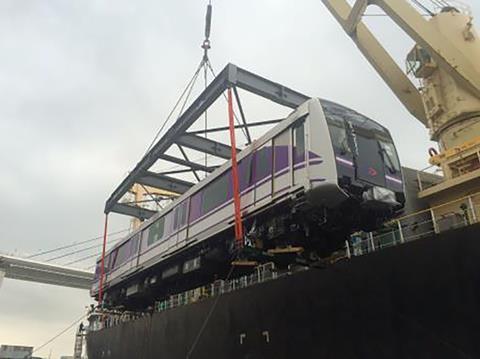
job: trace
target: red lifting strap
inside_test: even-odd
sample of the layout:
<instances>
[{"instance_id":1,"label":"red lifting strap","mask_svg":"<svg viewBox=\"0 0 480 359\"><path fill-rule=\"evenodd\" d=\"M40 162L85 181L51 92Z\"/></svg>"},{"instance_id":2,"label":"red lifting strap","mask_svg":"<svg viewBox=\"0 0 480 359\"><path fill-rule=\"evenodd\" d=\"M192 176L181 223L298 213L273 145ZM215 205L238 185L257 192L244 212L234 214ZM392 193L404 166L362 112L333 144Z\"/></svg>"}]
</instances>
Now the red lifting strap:
<instances>
[{"instance_id":1,"label":"red lifting strap","mask_svg":"<svg viewBox=\"0 0 480 359\"><path fill-rule=\"evenodd\" d=\"M233 195L234 200L235 220L235 236L237 248L243 248L243 230L241 214L241 209L239 189L238 172L238 168L236 156L236 143L235 136L234 117L233 106L232 93L231 88L228 88L228 104L229 126L231 149L232 173Z\"/></svg>"},{"instance_id":2,"label":"red lifting strap","mask_svg":"<svg viewBox=\"0 0 480 359\"><path fill-rule=\"evenodd\" d=\"M103 240L103 244L101 260L100 276L99 287L99 300L98 298L99 305L102 305L103 297L103 286L105 270L105 256L107 240L108 217L106 213L105 218L104 231Z\"/></svg>"}]
</instances>

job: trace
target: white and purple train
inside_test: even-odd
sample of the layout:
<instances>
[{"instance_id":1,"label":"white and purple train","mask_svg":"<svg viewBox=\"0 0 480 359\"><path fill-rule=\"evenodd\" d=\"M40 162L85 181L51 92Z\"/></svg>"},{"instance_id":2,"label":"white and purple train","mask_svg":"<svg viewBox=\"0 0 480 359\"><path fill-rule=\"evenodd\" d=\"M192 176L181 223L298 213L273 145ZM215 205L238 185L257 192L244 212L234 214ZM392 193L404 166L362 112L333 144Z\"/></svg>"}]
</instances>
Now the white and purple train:
<instances>
[{"instance_id":1,"label":"white and purple train","mask_svg":"<svg viewBox=\"0 0 480 359\"><path fill-rule=\"evenodd\" d=\"M405 202L400 163L389 131L381 125L352 110L326 100L312 99L304 103L281 122L238 154L239 182L243 224L249 240L253 246L262 251L289 245L303 247L305 259L324 257L341 247L348 235L353 231L371 229L394 214ZM132 301L147 303L166 295L190 288L222 276L230 265L233 240L234 211L230 160L193 187L111 249L106 253L104 282L107 304L115 305ZM94 283L91 292L92 296L98 296L100 264L99 259Z\"/></svg>"}]
</instances>

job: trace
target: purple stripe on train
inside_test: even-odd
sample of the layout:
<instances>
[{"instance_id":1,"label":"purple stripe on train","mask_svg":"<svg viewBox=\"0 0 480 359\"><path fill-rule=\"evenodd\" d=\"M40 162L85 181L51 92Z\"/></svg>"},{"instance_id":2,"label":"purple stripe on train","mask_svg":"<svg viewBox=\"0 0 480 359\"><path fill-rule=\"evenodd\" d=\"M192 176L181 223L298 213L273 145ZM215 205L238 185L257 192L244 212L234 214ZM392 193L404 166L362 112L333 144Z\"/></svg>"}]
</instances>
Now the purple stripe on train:
<instances>
[{"instance_id":1,"label":"purple stripe on train","mask_svg":"<svg viewBox=\"0 0 480 359\"><path fill-rule=\"evenodd\" d=\"M254 153L247 156L239 162L239 181L240 191L245 194L251 191L256 187L271 179L272 175L276 178L288 172L289 168L289 151L291 147L287 146L275 146L275 151L273 152L271 147L264 147ZM137 242L139 237L135 236L122 244L108 255L107 262L107 271L121 267L126 264L128 259L133 255L132 250L137 247L132 241ZM214 209L204 212L203 201L205 187L190 198L189 222L190 224ZM213 208L216 210L225 206L232 198L232 188L231 171L227 170L224 174L215 179L209 186L213 185L224 176L227 176L227 180L228 186L226 190L225 197ZM294 159L295 169L297 169L305 167L305 154L297 155L292 150ZM321 156L309 151L308 155L309 163L313 165L322 163ZM166 227L162 237L164 238L172 235Z\"/></svg>"}]
</instances>

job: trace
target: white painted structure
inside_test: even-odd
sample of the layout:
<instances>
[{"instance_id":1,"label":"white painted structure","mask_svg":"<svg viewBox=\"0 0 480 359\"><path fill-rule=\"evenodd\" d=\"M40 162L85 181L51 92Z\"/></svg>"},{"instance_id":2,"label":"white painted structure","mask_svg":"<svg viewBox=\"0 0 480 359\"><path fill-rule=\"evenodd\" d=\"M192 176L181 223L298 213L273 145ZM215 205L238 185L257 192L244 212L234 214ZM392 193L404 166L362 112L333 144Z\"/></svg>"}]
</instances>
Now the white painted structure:
<instances>
[{"instance_id":1,"label":"white painted structure","mask_svg":"<svg viewBox=\"0 0 480 359\"><path fill-rule=\"evenodd\" d=\"M35 282L62 286L81 289L90 289L93 278L93 272L79 269L70 268L58 265L4 255L0 255L0 288L2 283L3 277L7 278Z\"/></svg>"}]
</instances>

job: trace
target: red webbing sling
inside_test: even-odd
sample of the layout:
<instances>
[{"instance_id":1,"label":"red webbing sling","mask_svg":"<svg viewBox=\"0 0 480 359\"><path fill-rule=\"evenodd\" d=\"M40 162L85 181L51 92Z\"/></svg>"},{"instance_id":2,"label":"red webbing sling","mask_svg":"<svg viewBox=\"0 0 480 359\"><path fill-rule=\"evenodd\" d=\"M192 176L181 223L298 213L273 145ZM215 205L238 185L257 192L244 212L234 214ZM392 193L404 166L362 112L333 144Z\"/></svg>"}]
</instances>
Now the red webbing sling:
<instances>
[{"instance_id":1,"label":"red webbing sling","mask_svg":"<svg viewBox=\"0 0 480 359\"><path fill-rule=\"evenodd\" d=\"M234 117L233 106L232 93L231 88L228 88L228 104L229 126L230 137L231 151L232 175L233 193L234 204L235 218L235 236L236 244L237 248L243 248L243 231L241 215L241 209L239 189L238 172L238 168L236 156L236 143L235 136Z\"/></svg>"},{"instance_id":2,"label":"red webbing sling","mask_svg":"<svg viewBox=\"0 0 480 359\"><path fill-rule=\"evenodd\" d=\"M105 257L107 238L108 218L108 214L106 214L105 217L104 231L103 240L103 244L101 260L100 276L99 289L99 300L98 298L99 305L102 305L103 297L103 285L105 270Z\"/></svg>"}]
</instances>

